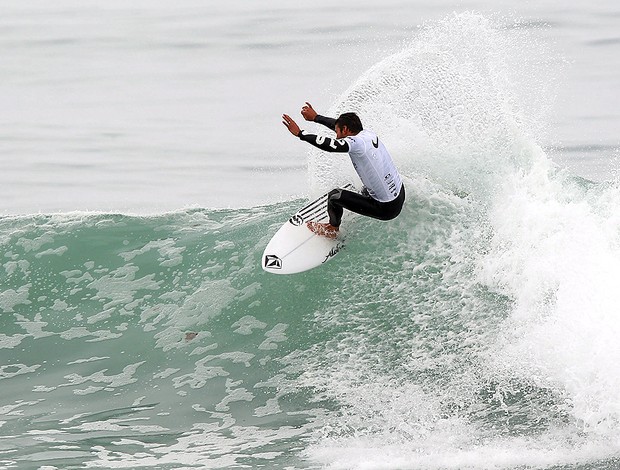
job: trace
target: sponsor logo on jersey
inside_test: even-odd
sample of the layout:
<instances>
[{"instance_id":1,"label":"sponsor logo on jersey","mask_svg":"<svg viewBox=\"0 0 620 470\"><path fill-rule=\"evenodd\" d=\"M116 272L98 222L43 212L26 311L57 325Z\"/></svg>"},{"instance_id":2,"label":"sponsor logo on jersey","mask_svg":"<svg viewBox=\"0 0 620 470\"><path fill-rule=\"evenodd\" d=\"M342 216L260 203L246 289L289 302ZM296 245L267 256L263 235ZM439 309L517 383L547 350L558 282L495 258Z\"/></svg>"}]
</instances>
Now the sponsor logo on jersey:
<instances>
[{"instance_id":1,"label":"sponsor logo on jersey","mask_svg":"<svg viewBox=\"0 0 620 470\"><path fill-rule=\"evenodd\" d=\"M376 148L378 148L379 144L379 140L377 135L376 138L376 139L372 141L373 146Z\"/></svg>"},{"instance_id":2,"label":"sponsor logo on jersey","mask_svg":"<svg viewBox=\"0 0 620 470\"><path fill-rule=\"evenodd\" d=\"M315 140L317 146L321 146L327 141L328 146L333 149L336 150L338 149L337 144L342 144L340 140L336 140L323 136L317 136Z\"/></svg>"}]
</instances>

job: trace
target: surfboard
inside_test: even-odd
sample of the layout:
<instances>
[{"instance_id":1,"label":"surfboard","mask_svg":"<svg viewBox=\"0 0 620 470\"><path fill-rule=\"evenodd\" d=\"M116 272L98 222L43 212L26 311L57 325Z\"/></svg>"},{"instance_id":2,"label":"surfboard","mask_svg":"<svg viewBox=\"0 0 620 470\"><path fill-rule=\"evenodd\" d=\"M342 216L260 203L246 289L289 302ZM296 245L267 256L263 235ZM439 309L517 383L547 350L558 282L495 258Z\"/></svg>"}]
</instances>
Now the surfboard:
<instances>
[{"instance_id":1,"label":"surfboard","mask_svg":"<svg viewBox=\"0 0 620 470\"><path fill-rule=\"evenodd\" d=\"M308 221L329 222L329 217L327 211L327 201L328 193L310 202L296 212L274 235L265 248L262 258L262 266L265 271L276 274L291 274L303 272L317 267L334 258L344 247L344 240L340 234L334 239L318 235L311 231L306 225ZM341 189L354 190L353 185L348 184Z\"/></svg>"}]
</instances>

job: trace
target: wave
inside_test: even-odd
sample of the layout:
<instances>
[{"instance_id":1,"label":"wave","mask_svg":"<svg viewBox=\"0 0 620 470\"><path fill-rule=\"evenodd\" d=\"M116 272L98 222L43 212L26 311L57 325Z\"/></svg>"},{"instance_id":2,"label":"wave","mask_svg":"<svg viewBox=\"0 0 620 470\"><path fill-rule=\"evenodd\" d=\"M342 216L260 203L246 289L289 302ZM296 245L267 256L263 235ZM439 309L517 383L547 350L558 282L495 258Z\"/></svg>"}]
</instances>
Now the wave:
<instances>
[{"instance_id":1,"label":"wave","mask_svg":"<svg viewBox=\"0 0 620 470\"><path fill-rule=\"evenodd\" d=\"M596 184L575 178L554 167L533 136L539 125L522 117L522 105L508 80L512 69L500 61L513 37L477 15L463 13L427 27L413 44L374 67L345 93L335 109L351 103L388 142L406 176L407 200L402 215L389 223L359 218L347 218L348 245L339 258L317 269L294 276L274 276L260 270L262 250L279 225L304 202L299 200L238 210L197 209L143 217L114 214L57 214L0 218L0 242L3 249L0 332L2 400L2 465L10 468L27 461L60 467L157 468L260 466L275 468L502 468L604 465L617 459L620 437L617 391L620 387L616 280L620 277L620 191L616 183ZM310 154L314 191L350 178L350 170Z\"/></svg>"}]
</instances>

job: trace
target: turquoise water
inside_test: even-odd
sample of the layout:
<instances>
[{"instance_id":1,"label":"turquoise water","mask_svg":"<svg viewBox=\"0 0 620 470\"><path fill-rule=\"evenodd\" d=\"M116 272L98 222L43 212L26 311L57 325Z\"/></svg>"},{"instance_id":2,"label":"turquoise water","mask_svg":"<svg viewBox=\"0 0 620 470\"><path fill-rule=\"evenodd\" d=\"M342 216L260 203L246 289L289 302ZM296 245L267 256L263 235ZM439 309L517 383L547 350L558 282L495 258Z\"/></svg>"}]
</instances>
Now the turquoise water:
<instances>
[{"instance_id":1,"label":"turquoise water","mask_svg":"<svg viewBox=\"0 0 620 470\"><path fill-rule=\"evenodd\" d=\"M414 39L381 58L332 101L330 114L346 108L364 115L364 123L382 135L404 176L408 196L402 214L390 223L346 216L347 247L334 260L312 271L291 276L273 276L260 269L261 254L270 237L308 198L297 197L241 208L196 208L134 216L114 211L5 215L0 218L2 265L0 272L0 469L142 468L504 469L611 469L620 467L619 359L620 187L612 177L602 183L585 179L554 163L553 151L540 144L547 137L556 81L546 79L556 68L541 51L537 23L499 21L477 13L453 13L420 28ZM312 150L308 155L309 192L316 193L353 179L349 163ZM605 161L614 159L614 147L603 147ZM149 187L165 193L160 180L152 180ZM251 195L261 182L239 188ZM256 174L239 170L243 178L252 179Z\"/></svg>"},{"instance_id":2,"label":"turquoise water","mask_svg":"<svg viewBox=\"0 0 620 470\"><path fill-rule=\"evenodd\" d=\"M596 201L620 196L618 188L597 186L551 174L547 183L559 192L545 192L543 199L515 187L533 175L523 175L513 181L509 214L487 206L474 194L460 195L422 179L410 181L405 212L391 224L350 218L346 228L353 235L339 258L315 270L293 276L274 276L260 270L261 252L270 235L302 201L238 210L192 210L147 217L106 214L61 214L4 218L0 222L4 257L2 275L2 408L1 468L245 468L554 468L610 468L617 454L617 315L613 281L618 269L617 230L608 231L586 245L578 239L584 232L605 230L618 223L614 207ZM529 203L539 206L526 222L511 215Z\"/></svg>"}]
</instances>

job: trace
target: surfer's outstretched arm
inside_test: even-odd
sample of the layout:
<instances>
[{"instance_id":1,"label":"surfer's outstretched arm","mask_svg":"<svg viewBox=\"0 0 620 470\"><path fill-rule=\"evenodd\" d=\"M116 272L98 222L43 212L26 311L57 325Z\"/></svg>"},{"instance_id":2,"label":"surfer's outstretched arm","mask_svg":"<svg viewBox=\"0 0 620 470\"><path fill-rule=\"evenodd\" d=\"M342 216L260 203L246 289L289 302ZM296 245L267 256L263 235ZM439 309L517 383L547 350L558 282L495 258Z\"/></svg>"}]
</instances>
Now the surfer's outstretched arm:
<instances>
[{"instance_id":1,"label":"surfer's outstretched arm","mask_svg":"<svg viewBox=\"0 0 620 470\"><path fill-rule=\"evenodd\" d=\"M305 120L319 123L332 130L335 130L336 119L320 115L317 113L309 102L305 102L307 103L302 107L301 113Z\"/></svg>"},{"instance_id":2,"label":"surfer's outstretched arm","mask_svg":"<svg viewBox=\"0 0 620 470\"><path fill-rule=\"evenodd\" d=\"M300 129L296 122L291 117L286 114L282 115L283 123L292 134L318 148L325 151L332 152L349 152L349 145L345 139L334 139L329 137L321 136L314 134L306 133Z\"/></svg>"},{"instance_id":3,"label":"surfer's outstretched arm","mask_svg":"<svg viewBox=\"0 0 620 470\"><path fill-rule=\"evenodd\" d=\"M332 130L335 130L335 126L336 120L335 118L326 117L321 115L317 115L314 121L327 127Z\"/></svg>"},{"instance_id":4,"label":"surfer's outstretched arm","mask_svg":"<svg viewBox=\"0 0 620 470\"><path fill-rule=\"evenodd\" d=\"M319 136L314 134L305 133L305 131L300 130L298 137L303 141L307 142L316 147L322 150L329 152L349 152L350 148L348 143L343 139L335 139L328 137L323 136Z\"/></svg>"}]
</instances>

